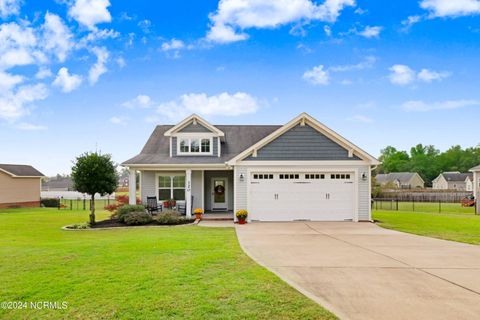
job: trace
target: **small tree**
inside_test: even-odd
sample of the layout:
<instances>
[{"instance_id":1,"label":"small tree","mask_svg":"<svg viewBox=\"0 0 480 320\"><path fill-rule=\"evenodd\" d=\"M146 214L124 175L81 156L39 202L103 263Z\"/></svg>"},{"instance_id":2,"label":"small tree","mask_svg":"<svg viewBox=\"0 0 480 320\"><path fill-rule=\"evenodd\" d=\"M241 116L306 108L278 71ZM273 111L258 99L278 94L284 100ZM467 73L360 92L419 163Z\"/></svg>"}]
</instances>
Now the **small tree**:
<instances>
[{"instance_id":1,"label":"small tree","mask_svg":"<svg viewBox=\"0 0 480 320\"><path fill-rule=\"evenodd\" d=\"M91 203L90 224L95 224L95 206L94 199L96 192L102 195L111 194L116 190L118 178L115 164L113 162L110 155L103 155L96 152L92 154L88 152L77 157L72 168L72 178L75 190L87 194L91 196Z\"/></svg>"}]
</instances>

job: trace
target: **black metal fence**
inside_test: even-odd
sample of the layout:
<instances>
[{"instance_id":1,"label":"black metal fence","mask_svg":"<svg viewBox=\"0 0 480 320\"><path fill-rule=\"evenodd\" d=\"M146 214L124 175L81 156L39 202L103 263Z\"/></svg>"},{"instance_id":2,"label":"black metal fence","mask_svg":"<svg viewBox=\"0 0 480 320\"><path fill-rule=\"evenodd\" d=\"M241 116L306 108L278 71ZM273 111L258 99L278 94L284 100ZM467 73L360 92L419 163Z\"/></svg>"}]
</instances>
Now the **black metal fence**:
<instances>
[{"instance_id":1,"label":"black metal fence","mask_svg":"<svg viewBox=\"0 0 480 320\"><path fill-rule=\"evenodd\" d=\"M404 201L397 199L383 198L372 199L372 209L380 211L397 211L410 212L445 213L472 214L476 214L475 206L464 206L460 201L456 202L444 201L439 200L437 201L421 201L414 199L408 201Z\"/></svg>"},{"instance_id":2,"label":"black metal fence","mask_svg":"<svg viewBox=\"0 0 480 320\"><path fill-rule=\"evenodd\" d=\"M57 203L54 205L60 210L91 210L92 203L91 199L85 198L68 199L62 198L57 198ZM105 198L97 199L93 202L93 204L96 210L103 210L105 207L117 203L114 197L109 198Z\"/></svg>"}]
</instances>

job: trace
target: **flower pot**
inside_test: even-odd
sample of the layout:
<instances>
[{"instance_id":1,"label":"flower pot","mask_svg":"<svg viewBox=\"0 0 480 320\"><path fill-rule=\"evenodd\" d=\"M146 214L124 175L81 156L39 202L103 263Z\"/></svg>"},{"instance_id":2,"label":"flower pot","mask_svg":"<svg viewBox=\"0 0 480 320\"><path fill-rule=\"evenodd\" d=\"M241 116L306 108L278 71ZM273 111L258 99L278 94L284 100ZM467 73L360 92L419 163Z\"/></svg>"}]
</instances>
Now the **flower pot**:
<instances>
[{"instance_id":1,"label":"flower pot","mask_svg":"<svg viewBox=\"0 0 480 320\"><path fill-rule=\"evenodd\" d=\"M244 219L238 219L238 224L246 224L246 220Z\"/></svg>"},{"instance_id":2,"label":"flower pot","mask_svg":"<svg viewBox=\"0 0 480 320\"><path fill-rule=\"evenodd\" d=\"M200 213L195 213L196 219L201 220L202 216L202 214Z\"/></svg>"}]
</instances>

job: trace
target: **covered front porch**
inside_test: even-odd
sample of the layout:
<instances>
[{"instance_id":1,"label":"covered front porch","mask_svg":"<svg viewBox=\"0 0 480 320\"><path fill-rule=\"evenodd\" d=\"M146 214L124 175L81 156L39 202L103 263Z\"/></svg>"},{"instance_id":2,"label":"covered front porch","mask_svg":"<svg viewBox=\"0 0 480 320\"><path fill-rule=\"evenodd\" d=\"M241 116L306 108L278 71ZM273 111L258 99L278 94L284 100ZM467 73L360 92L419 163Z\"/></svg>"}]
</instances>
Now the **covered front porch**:
<instances>
[{"instance_id":1,"label":"covered front porch","mask_svg":"<svg viewBox=\"0 0 480 320\"><path fill-rule=\"evenodd\" d=\"M203 209L205 213L205 218L225 218L229 217L233 218L234 198L234 179L233 170L212 168L179 169L149 168L129 168L130 172L129 181L129 195L131 204L135 204L137 179L137 171L140 178L139 185L140 196L142 203L147 203L147 197L156 197L158 202L162 204L167 201L173 199L176 203L185 204L185 213L187 217L192 217L195 208L199 208Z\"/></svg>"}]
</instances>

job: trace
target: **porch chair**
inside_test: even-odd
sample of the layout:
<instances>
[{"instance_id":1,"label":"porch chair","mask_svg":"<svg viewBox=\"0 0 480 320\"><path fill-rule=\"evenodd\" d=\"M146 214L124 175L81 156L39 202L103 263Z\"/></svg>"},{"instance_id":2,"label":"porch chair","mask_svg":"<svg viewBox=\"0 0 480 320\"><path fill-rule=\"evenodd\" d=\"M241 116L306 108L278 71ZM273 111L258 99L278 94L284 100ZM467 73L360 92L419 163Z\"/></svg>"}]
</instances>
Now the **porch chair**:
<instances>
[{"instance_id":1,"label":"porch chair","mask_svg":"<svg viewBox=\"0 0 480 320\"><path fill-rule=\"evenodd\" d=\"M156 196L150 197L147 196L147 203L146 208L149 213L152 214L155 212L159 212L163 210L162 209L161 205L159 206Z\"/></svg>"},{"instance_id":2,"label":"porch chair","mask_svg":"<svg viewBox=\"0 0 480 320\"><path fill-rule=\"evenodd\" d=\"M178 212L182 215L186 215L186 202L177 202L177 208ZM193 213L193 201L194 197L192 195L191 197L191 202L190 200L191 205L191 209Z\"/></svg>"}]
</instances>

